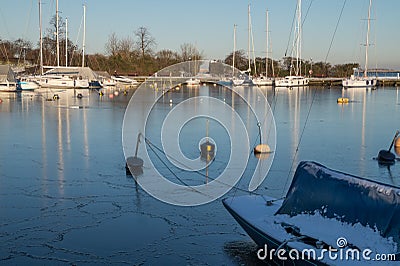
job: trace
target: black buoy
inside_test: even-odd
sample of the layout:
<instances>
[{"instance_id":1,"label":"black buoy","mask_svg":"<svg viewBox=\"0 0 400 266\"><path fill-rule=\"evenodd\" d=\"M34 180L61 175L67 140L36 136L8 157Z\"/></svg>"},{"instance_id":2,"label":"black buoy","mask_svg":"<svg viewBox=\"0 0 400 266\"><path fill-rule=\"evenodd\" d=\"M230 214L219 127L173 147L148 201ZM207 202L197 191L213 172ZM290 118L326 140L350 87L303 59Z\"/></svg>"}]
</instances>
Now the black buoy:
<instances>
[{"instance_id":1,"label":"black buoy","mask_svg":"<svg viewBox=\"0 0 400 266\"><path fill-rule=\"evenodd\" d=\"M379 163L387 164L391 164L395 162L396 157L391 151L392 148L396 139L400 132L398 131L396 131L396 133L391 144L389 148L389 150L381 150L379 151L377 159Z\"/></svg>"},{"instance_id":2,"label":"black buoy","mask_svg":"<svg viewBox=\"0 0 400 266\"><path fill-rule=\"evenodd\" d=\"M80 93L78 93L77 96L78 99L82 99L83 97L84 96Z\"/></svg>"},{"instance_id":3,"label":"black buoy","mask_svg":"<svg viewBox=\"0 0 400 266\"><path fill-rule=\"evenodd\" d=\"M132 175L137 176L143 173L142 167L143 167L144 162L141 158L137 157L138 149L139 146L141 133L139 133L137 139L135 154L136 155L127 158L126 161L126 174L128 175Z\"/></svg>"}]
</instances>

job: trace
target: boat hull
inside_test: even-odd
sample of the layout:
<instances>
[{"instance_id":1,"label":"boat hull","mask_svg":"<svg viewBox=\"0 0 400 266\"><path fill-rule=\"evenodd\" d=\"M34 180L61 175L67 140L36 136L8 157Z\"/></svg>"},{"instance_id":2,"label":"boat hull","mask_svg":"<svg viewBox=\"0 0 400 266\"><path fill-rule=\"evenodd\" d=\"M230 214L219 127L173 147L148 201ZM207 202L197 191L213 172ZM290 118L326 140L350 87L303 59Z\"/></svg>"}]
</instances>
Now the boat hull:
<instances>
[{"instance_id":1,"label":"boat hull","mask_svg":"<svg viewBox=\"0 0 400 266\"><path fill-rule=\"evenodd\" d=\"M377 80L375 79L346 79L342 81L342 83L343 87L348 88L372 88L377 86Z\"/></svg>"},{"instance_id":2,"label":"boat hull","mask_svg":"<svg viewBox=\"0 0 400 266\"><path fill-rule=\"evenodd\" d=\"M17 87L15 83L7 82L3 82L5 83L0 83L0 91L7 92L13 92L17 91Z\"/></svg>"},{"instance_id":3,"label":"boat hull","mask_svg":"<svg viewBox=\"0 0 400 266\"><path fill-rule=\"evenodd\" d=\"M268 257L268 261L270 258L270 253L275 251L281 249L291 250L289 243L283 247L280 245L284 242L275 238L257 227L243 217L230 203L230 202L236 198L228 198L223 200L223 204L224 206L232 216L249 236L257 245L261 249L265 249L266 246L268 250L264 250L262 253L266 252L268 254L262 254ZM297 260L292 262L297 265L328 265L320 261L308 260ZM269 212L272 217L280 205L276 206L276 207L272 206L270 211L266 210ZM284 261L279 260L277 256L273 256L272 259L275 263L283 264ZM268 200L277 200L263 195L263 199Z\"/></svg>"},{"instance_id":4,"label":"boat hull","mask_svg":"<svg viewBox=\"0 0 400 266\"><path fill-rule=\"evenodd\" d=\"M300 87L307 86L309 85L309 81L307 78L301 77L287 77L283 79L279 79L275 80L275 87Z\"/></svg>"}]
</instances>

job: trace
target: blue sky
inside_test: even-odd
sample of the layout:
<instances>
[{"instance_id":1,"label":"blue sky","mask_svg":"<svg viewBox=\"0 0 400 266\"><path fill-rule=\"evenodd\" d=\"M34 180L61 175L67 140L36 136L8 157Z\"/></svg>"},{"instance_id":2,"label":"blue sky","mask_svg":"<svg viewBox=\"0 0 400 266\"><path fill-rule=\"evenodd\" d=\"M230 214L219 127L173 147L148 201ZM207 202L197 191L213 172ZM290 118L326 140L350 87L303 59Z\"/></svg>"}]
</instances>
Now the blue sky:
<instances>
[{"instance_id":1,"label":"blue sky","mask_svg":"<svg viewBox=\"0 0 400 266\"><path fill-rule=\"evenodd\" d=\"M193 43L209 59L224 59L233 49L233 25L237 23L237 48L247 50L247 5L251 3L251 13L256 55L265 57L265 39L266 31L265 12L269 9L270 34L272 45L272 57L279 60L284 56L288 40L296 4L296 0L203 0L199 1L179 0L59 0L60 15L64 18L68 17L70 39L81 47L82 28L78 36L83 14L83 3L87 6L87 35L86 49L87 53L104 52L104 46L110 34L114 32L121 38L133 36L136 29L141 26L147 27L157 42L156 50L167 49L178 51L182 43ZM398 43L400 42L400 36L396 33L400 23L398 16L400 0L373 0L371 41L374 45L370 47L370 67L400 68ZM303 58L324 62L344 0L303 0L303 15L311 4L303 29ZM368 0L347 0L343 14L327 61L333 63L364 62L364 48L361 44L365 43L366 24ZM22 37L36 43L39 35L38 16L38 0L2 0L0 8L0 38L12 40ZM55 12L55 0L43 0L43 28L48 28L50 18Z\"/></svg>"}]
</instances>

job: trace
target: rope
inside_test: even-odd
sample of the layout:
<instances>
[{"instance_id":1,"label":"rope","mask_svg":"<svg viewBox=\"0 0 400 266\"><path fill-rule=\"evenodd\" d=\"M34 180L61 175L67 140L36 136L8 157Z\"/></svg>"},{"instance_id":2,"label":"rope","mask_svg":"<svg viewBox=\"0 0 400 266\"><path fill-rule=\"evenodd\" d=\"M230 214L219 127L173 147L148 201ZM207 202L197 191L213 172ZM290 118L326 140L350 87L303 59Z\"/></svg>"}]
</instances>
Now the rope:
<instances>
[{"instance_id":1,"label":"rope","mask_svg":"<svg viewBox=\"0 0 400 266\"><path fill-rule=\"evenodd\" d=\"M148 138L144 137L146 144L148 144L151 150L168 170L173 174L176 179L184 185L190 187L194 190L196 189L187 184L174 173L173 172L171 168L163 161L161 157L158 156L158 155L153 148L157 150L161 153L175 161L178 162L178 160L177 160L171 156L166 154L163 150L150 141ZM196 173L201 176L204 177L211 179L213 181L217 182L222 185L231 186L231 185L220 181L216 178L212 178L212 177L206 175L199 171L194 171L192 172ZM236 186L231 187L236 189L234 191L239 190L243 192L250 193L246 190L241 188L236 185ZM186 167L190 169L191 168L187 166L181 163L179 163ZM261 195L254 192L250 192L252 194ZM195 190L200 193L202 192Z\"/></svg>"},{"instance_id":2,"label":"rope","mask_svg":"<svg viewBox=\"0 0 400 266\"><path fill-rule=\"evenodd\" d=\"M342 16L345 5L347 1L348 0L344 0L342 8L337 22L336 25L333 36L332 37L329 48L326 55L325 60L325 64L326 64L328 56L330 52L331 48L333 44L334 38L336 34L340 20Z\"/></svg>"},{"instance_id":3,"label":"rope","mask_svg":"<svg viewBox=\"0 0 400 266\"><path fill-rule=\"evenodd\" d=\"M205 194L197 190L191 186L189 185L176 175L172 170L161 158L157 153L153 150L151 142L146 138L145 137L145 141L148 145L149 143L149 148L152 150L155 155L168 170L176 179L184 185L190 188L194 191L199 193L203 194Z\"/></svg>"},{"instance_id":4,"label":"rope","mask_svg":"<svg viewBox=\"0 0 400 266\"><path fill-rule=\"evenodd\" d=\"M295 17L296 17L297 7L296 9L293 17L292 24L289 37L287 44L287 46L285 52L285 57L287 56L287 52L289 47L290 39L291 39L290 37L292 34L293 29L294 25ZM307 9L306 13L302 22L302 28L304 24L308 15L309 11L314 0L311 0L311 1ZM293 45L290 51L290 54L292 54L294 46L293 48ZM297 36L298 39L301 36Z\"/></svg>"}]
</instances>

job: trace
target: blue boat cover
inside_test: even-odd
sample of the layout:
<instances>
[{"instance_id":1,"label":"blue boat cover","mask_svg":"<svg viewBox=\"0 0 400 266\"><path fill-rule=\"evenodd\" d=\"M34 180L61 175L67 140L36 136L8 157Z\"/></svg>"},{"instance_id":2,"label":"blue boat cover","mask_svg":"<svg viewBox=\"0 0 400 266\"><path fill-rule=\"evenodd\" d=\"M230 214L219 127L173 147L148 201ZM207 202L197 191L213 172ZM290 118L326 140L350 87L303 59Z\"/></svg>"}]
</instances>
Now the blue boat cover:
<instances>
[{"instance_id":1,"label":"blue boat cover","mask_svg":"<svg viewBox=\"0 0 400 266\"><path fill-rule=\"evenodd\" d=\"M292 182L285 199L281 207L276 214L287 214L293 216L303 213L311 213L320 212L321 215L328 218L335 218L341 221L353 224L357 223L377 229L383 237L393 237L394 241L400 244L400 188L393 186L369 180L330 169L320 164L313 162L301 162L298 166Z\"/></svg>"}]
</instances>

